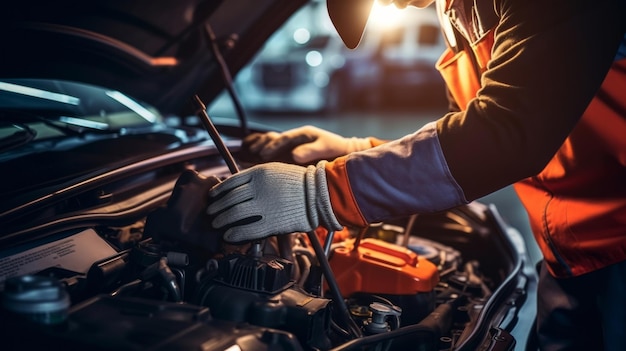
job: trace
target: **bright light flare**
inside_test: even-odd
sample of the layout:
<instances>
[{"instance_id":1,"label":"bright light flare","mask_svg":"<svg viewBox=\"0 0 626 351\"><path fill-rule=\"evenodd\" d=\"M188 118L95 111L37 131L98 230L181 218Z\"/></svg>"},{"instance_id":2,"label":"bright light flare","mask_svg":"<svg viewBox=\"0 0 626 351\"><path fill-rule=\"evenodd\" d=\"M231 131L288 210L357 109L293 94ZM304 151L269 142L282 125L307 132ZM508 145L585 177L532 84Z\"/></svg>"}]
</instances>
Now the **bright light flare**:
<instances>
[{"instance_id":1,"label":"bright light flare","mask_svg":"<svg viewBox=\"0 0 626 351\"><path fill-rule=\"evenodd\" d=\"M308 42L311 38L311 34L309 30L305 28L300 28L296 30L295 30L293 34L293 39L296 43L300 44L304 44Z\"/></svg>"},{"instance_id":2,"label":"bright light flare","mask_svg":"<svg viewBox=\"0 0 626 351\"><path fill-rule=\"evenodd\" d=\"M319 51L313 50L307 53L305 57L305 60L308 65L312 67L316 67L322 64L323 60L323 56Z\"/></svg>"},{"instance_id":3,"label":"bright light flare","mask_svg":"<svg viewBox=\"0 0 626 351\"><path fill-rule=\"evenodd\" d=\"M80 103L80 99L75 97L63 94L51 92L44 90L10 83L4 82L0 82L0 90L43 99L78 106Z\"/></svg>"},{"instance_id":4,"label":"bright light flare","mask_svg":"<svg viewBox=\"0 0 626 351\"><path fill-rule=\"evenodd\" d=\"M403 10L398 8L394 5L381 5L376 1L373 5L368 22L368 26L380 28L392 27L397 25L404 15Z\"/></svg>"},{"instance_id":5,"label":"bright light flare","mask_svg":"<svg viewBox=\"0 0 626 351\"><path fill-rule=\"evenodd\" d=\"M152 123L156 121L157 116L147 109L138 103L122 93L118 91L107 91L105 94L128 108L133 111L146 120Z\"/></svg>"}]
</instances>

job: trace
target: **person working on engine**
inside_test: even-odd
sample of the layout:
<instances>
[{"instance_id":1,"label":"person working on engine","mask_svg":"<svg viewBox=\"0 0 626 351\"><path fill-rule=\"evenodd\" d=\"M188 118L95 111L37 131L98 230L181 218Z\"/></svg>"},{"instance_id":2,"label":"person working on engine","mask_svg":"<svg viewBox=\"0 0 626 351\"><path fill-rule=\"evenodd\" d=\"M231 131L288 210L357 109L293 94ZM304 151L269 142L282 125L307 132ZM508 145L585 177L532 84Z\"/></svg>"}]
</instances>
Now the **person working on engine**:
<instances>
[{"instance_id":1,"label":"person working on engine","mask_svg":"<svg viewBox=\"0 0 626 351\"><path fill-rule=\"evenodd\" d=\"M529 215L531 227L543 255L538 290L537 332L542 350L626 350L626 340L621 334L626 328L626 134L626 14L624 0L436 0L442 27L449 45L437 64L446 82L453 104L450 112L413 133L392 142L372 138L346 138L310 126L279 133L251 135L244 143L265 161L228 178L211 189L208 210L213 226L223 231L226 242L254 241L271 235L313 231L318 225L334 231L346 226L363 227L370 223L405 215L434 212L465 204L512 183ZM429 6L434 0L386 0L399 6ZM271 161L288 149L298 165Z\"/></svg>"}]
</instances>

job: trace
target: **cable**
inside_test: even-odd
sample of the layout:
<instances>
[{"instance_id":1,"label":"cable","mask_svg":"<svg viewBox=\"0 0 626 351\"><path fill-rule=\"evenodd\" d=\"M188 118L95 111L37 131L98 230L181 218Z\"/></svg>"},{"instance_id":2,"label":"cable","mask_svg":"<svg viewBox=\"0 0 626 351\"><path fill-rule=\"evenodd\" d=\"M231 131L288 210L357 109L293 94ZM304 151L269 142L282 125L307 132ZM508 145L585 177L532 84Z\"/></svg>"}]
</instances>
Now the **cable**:
<instances>
[{"instance_id":1,"label":"cable","mask_svg":"<svg viewBox=\"0 0 626 351\"><path fill-rule=\"evenodd\" d=\"M413 230L414 225L416 220L418 216L417 214L414 214L410 216L404 232L403 240L401 246L407 248L409 243L410 234Z\"/></svg>"},{"instance_id":2,"label":"cable","mask_svg":"<svg viewBox=\"0 0 626 351\"><path fill-rule=\"evenodd\" d=\"M349 341L330 350L331 351L346 351L355 349L359 349L364 346L377 343L385 342L384 347L388 347L387 342L409 335L420 336L427 343L433 343L437 342L442 331L449 330L451 323L452 325L453 304L445 303L438 306L425 318L417 324L409 325L384 333L371 335ZM415 345L415 349L420 349L420 345Z\"/></svg>"},{"instance_id":3,"label":"cable","mask_svg":"<svg viewBox=\"0 0 626 351\"><path fill-rule=\"evenodd\" d=\"M339 312L347 326L351 335L354 337L358 338L362 337L362 333L356 322L352 319L348 308L342 296L327 258L316 234L314 230L307 233L325 277L328 284L335 303L336 303L339 309Z\"/></svg>"},{"instance_id":4,"label":"cable","mask_svg":"<svg viewBox=\"0 0 626 351\"><path fill-rule=\"evenodd\" d=\"M396 338L415 333L423 333L429 338L434 338L432 329L427 326L417 324L397 329L388 333L376 334L352 340L336 347L328 351L346 351L356 349L363 346L375 343L392 341L394 337Z\"/></svg>"},{"instance_id":5,"label":"cable","mask_svg":"<svg viewBox=\"0 0 626 351\"><path fill-rule=\"evenodd\" d=\"M211 45L211 49L220 66L222 75L228 92L232 100L238 115L243 133L244 136L249 134L249 130L247 124L247 119L245 115L245 112L239 99L235 91L234 92L233 80L226 63L218 47L216 37L211 27L207 22L205 26L206 32Z\"/></svg>"}]
</instances>

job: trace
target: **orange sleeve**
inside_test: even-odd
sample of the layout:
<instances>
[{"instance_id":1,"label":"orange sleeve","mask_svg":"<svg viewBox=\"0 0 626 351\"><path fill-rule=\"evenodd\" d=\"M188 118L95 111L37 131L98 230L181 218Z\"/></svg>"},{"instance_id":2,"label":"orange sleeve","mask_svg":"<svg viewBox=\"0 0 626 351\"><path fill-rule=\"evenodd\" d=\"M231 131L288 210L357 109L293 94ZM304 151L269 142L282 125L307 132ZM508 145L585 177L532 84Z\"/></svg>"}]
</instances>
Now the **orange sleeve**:
<instances>
[{"instance_id":1,"label":"orange sleeve","mask_svg":"<svg viewBox=\"0 0 626 351\"><path fill-rule=\"evenodd\" d=\"M328 185L329 194L333 211L338 221L343 225L360 227L364 227L368 225L357 204L352 192L350 185L346 168L346 155L325 164L326 178Z\"/></svg>"}]
</instances>

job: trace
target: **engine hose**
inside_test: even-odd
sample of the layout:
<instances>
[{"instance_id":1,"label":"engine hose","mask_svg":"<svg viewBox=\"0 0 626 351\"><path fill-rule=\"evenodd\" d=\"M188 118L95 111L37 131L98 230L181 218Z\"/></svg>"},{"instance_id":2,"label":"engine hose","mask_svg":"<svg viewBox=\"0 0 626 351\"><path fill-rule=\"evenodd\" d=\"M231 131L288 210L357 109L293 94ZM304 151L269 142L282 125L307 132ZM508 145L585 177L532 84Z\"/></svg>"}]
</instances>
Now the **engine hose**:
<instances>
[{"instance_id":1,"label":"engine hose","mask_svg":"<svg viewBox=\"0 0 626 351\"><path fill-rule=\"evenodd\" d=\"M424 338L427 342L429 340L436 344L443 332L449 330L452 323L453 305L449 303L445 303L440 305L423 320L416 324L403 327L397 329L386 333L376 334L352 340L334 348L328 351L345 351L352 350L372 344L391 341L396 338L414 334L424 334Z\"/></svg>"},{"instance_id":2,"label":"engine hose","mask_svg":"<svg viewBox=\"0 0 626 351\"><path fill-rule=\"evenodd\" d=\"M296 255L295 259L298 263L298 265L300 269L299 278L297 282L300 287L304 286L305 283L309 276L311 268L311 262L308 256L304 255Z\"/></svg>"},{"instance_id":3,"label":"engine hose","mask_svg":"<svg viewBox=\"0 0 626 351\"><path fill-rule=\"evenodd\" d=\"M327 258L324 254L324 251L315 232L312 231L307 233L325 278L328 284L335 303L339 309L339 312L343 319L351 335L356 338L362 337L362 332L361 330L351 316L348 308L343 298Z\"/></svg>"},{"instance_id":4,"label":"engine hose","mask_svg":"<svg viewBox=\"0 0 626 351\"><path fill-rule=\"evenodd\" d=\"M129 291L134 291L140 287L143 283L143 280L139 279L137 279L130 282L124 284L115 290L110 293L110 296L119 296L123 295Z\"/></svg>"},{"instance_id":5,"label":"engine hose","mask_svg":"<svg viewBox=\"0 0 626 351\"><path fill-rule=\"evenodd\" d=\"M332 320L330 321L331 325L331 329L338 333L339 334L343 337L349 338L351 337L350 333L337 324L334 320Z\"/></svg>"},{"instance_id":6,"label":"engine hose","mask_svg":"<svg viewBox=\"0 0 626 351\"><path fill-rule=\"evenodd\" d=\"M304 248L294 248L294 253L297 255L306 256L309 260L312 263L317 262L317 260L314 256L308 249Z\"/></svg>"},{"instance_id":7,"label":"engine hose","mask_svg":"<svg viewBox=\"0 0 626 351\"><path fill-rule=\"evenodd\" d=\"M182 297L180 288L177 282L176 277L169 267L167 263L167 259L163 257L158 262L158 266L157 270L158 274L163 280L167 289L170 294L170 299L175 302L182 302Z\"/></svg>"},{"instance_id":8,"label":"engine hose","mask_svg":"<svg viewBox=\"0 0 626 351\"><path fill-rule=\"evenodd\" d=\"M417 214L414 214L410 216L404 232L404 233L401 246L406 247L408 247L410 235L413 230L414 225L418 216Z\"/></svg>"}]
</instances>

